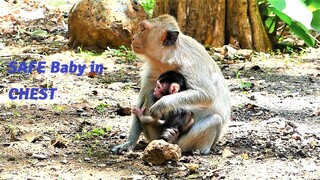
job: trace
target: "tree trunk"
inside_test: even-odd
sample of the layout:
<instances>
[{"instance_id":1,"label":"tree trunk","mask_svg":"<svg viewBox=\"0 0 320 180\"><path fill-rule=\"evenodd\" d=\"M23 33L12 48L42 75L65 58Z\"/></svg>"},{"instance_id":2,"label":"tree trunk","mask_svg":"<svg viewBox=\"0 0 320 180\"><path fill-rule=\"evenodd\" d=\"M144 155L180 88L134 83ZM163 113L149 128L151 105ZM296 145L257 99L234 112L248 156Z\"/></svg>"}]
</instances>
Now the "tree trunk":
<instances>
[{"instance_id":1,"label":"tree trunk","mask_svg":"<svg viewBox=\"0 0 320 180\"><path fill-rule=\"evenodd\" d=\"M214 1L210 0L179 0L175 1L169 0L156 0L154 10L153 16L156 17L162 14L170 14L176 17L182 32L194 38L199 42L205 45L216 47L220 47L226 44L229 44L239 48L252 49L259 51L269 51L272 49L272 45L268 37L259 13L258 6L256 0L218 0Z\"/></svg>"}]
</instances>

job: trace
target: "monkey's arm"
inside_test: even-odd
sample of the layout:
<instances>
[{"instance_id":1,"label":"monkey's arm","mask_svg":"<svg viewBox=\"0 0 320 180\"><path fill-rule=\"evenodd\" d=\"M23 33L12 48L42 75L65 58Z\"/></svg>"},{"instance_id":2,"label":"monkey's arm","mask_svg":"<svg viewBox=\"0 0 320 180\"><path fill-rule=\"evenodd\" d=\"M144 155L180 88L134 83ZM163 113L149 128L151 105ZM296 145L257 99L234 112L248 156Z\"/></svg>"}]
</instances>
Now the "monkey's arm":
<instances>
[{"instance_id":1,"label":"monkey's arm","mask_svg":"<svg viewBox=\"0 0 320 180\"><path fill-rule=\"evenodd\" d=\"M145 124L162 125L165 123L165 120L156 119L151 117L152 116L146 116L144 115L146 108L147 107L144 107L140 109L136 107L133 107L132 111L134 115L136 115L139 119L141 123Z\"/></svg>"},{"instance_id":2,"label":"monkey's arm","mask_svg":"<svg viewBox=\"0 0 320 180\"><path fill-rule=\"evenodd\" d=\"M112 149L112 153L115 154L120 154L124 151L128 151L133 150L141 133L142 130L141 127L139 120L136 116L134 116L130 130L129 134L128 139L125 143L117 146Z\"/></svg>"},{"instance_id":3,"label":"monkey's arm","mask_svg":"<svg viewBox=\"0 0 320 180\"><path fill-rule=\"evenodd\" d=\"M202 91L190 89L189 90L183 91L178 93L165 96L158 100L150 109L150 115L155 118L160 117L165 114L169 113L170 111L183 110L189 111L192 112L203 109L207 108L207 107L211 106L213 98L211 97L207 94Z\"/></svg>"},{"instance_id":4,"label":"monkey's arm","mask_svg":"<svg viewBox=\"0 0 320 180\"><path fill-rule=\"evenodd\" d=\"M141 123L146 124L162 125L166 122L164 121L166 120L156 119L150 116L140 116L139 118Z\"/></svg>"},{"instance_id":5,"label":"monkey's arm","mask_svg":"<svg viewBox=\"0 0 320 180\"><path fill-rule=\"evenodd\" d=\"M123 144L117 146L112 149L113 154L120 154L122 153L120 152L133 150L135 146L142 131L142 127L141 126L140 121L137 116L134 116L132 120L132 123L130 128L129 135L127 141ZM151 89L152 91L153 85L152 87L150 83L150 87L146 86L142 87L139 95L137 107L140 108L144 107L142 106L150 107L153 102L153 95Z\"/></svg>"}]
</instances>

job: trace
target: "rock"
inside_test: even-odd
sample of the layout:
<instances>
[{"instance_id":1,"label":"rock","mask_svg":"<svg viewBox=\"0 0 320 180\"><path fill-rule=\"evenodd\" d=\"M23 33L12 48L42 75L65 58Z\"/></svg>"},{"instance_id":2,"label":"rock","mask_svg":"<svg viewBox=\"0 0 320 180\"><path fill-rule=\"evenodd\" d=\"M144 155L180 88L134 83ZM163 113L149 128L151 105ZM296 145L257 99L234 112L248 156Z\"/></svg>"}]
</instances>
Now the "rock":
<instances>
[{"instance_id":1,"label":"rock","mask_svg":"<svg viewBox=\"0 0 320 180\"><path fill-rule=\"evenodd\" d=\"M127 136L127 135L123 133L119 135L120 140L121 139L125 139Z\"/></svg>"},{"instance_id":2,"label":"rock","mask_svg":"<svg viewBox=\"0 0 320 180\"><path fill-rule=\"evenodd\" d=\"M145 175L130 175L126 176L121 176L120 180L139 180L144 179Z\"/></svg>"},{"instance_id":3,"label":"rock","mask_svg":"<svg viewBox=\"0 0 320 180\"><path fill-rule=\"evenodd\" d=\"M291 121L285 121L285 124L292 127L292 128L296 128L299 126L297 124Z\"/></svg>"},{"instance_id":4,"label":"rock","mask_svg":"<svg viewBox=\"0 0 320 180\"><path fill-rule=\"evenodd\" d=\"M141 153L131 152L127 154L127 157L130 159L139 159L137 158L141 157Z\"/></svg>"},{"instance_id":5,"label":"rock","mask_svg":"<svg viewBox=\"0 0 320 180\"><path fill-rule=\"evenodd\" d=\"M69 40L68 44L74 47L81 45L88 48L95 49L111 47L118 47L121 45L130 46L133 35L139 31L139 22L146 19L147 16L141 5L139 5L136 1L130 0L81 0L73 5L69 13L68 24L68 34Z\"/></svg>"},{"instance_id":6,"label":"rock","mask_svg":"<svg viewBox=\"0 0 320 180\"><path fill-rule=\"evenodd\" d=\"M198 168L199 170L199 165L197 164L191 163L187 165L188 169L190 174L194 174L197 170Z\"/></svg>"},{"instance_id":7,"label":"rock","mask_svg":"<svg viewBox=\"0 0 320 180\"><path fill-rule=\"evenodd\" d=\"M292 134L291 138L295 140L301 140L302 139L300 135L296 133Z\"/></svg>"},{"instance_id":8,"label":"rock","mask_svg":"<svg viewBox=\"0 0 320 180\"><path fill-rule=\"evenodd\" d=\"M318 116L320 116L320 108L319 108L313 112L313 115Z\"/></svg>"},{"instance_id":9,"label":"rock","mask_svg":"<svg viewBox=\"0 0 320 180\"><path fill-rule=\"evenodd\" d=\"M77 114L80 114L84 112L84 109L80 108L79 108L77 109L76 110Z\"/></svg>"},{"instance_id":10,"label":"rock","mask_svg":"<svg viewBox=\"0 0 320 180\"><path fill-rule=\"evenodd\" d=\"M38 159L39 160L43 160L48 158L48 155L44 154L38 154L34 153L33 152L32 157Z\"/></svg>"},{"instance_id":11,"label":"rock","mask_svg":"<svg viewBox=\"0 0 320 180\"><path fill-rule=\"evenodd\" d=\"M104 168L108 165L105 164L98 164L97 167Z\"/></svg>"},{"instance_id":12,"label":"rock","mask_svg":"<svg viewBox=\"0 0 320 180\"><path fill-rule=\"evenodd\" d=\"M9 156L8 161L15 161L17 159L13 156Z\"/></svg>"},{"instance_id":13,"label":"rock","mask_svg":"<svg viewBox=\"0 0 320 180\"><path fill-rule=\"evenodd\" d=\"M145 161L146 161L155 165L159 165L164 164L168 161L178 161L181 156L181 150L178 145L174 144L167 143L166 141L162 140L155 140L151 142L150 142L146 148L145 148L142 159Z\"/></svg>"},{"instance_id":14,"label":"rock","mask_svg":"<svg viewBox=\"0 0 320 180\"><path fill-rule=\"evenodd\" d=\"M52 146L59 148L67 148L68 143L69 145L69 140L65 138L58 134L56 138L51 140L51 142L50 142Z\"/></svg>"}]
</instances>

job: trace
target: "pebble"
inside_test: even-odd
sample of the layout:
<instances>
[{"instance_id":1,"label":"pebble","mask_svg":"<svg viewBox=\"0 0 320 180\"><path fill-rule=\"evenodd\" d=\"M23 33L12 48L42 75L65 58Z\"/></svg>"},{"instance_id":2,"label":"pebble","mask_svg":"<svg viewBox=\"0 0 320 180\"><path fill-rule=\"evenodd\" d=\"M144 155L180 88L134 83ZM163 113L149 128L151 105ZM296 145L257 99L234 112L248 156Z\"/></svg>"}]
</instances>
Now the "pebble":
<instances>
[{"instance_id":1,"label":"pebble","mask_svg":"<svg viewBox=\"0 0 320 180\"><path fill-rule=\"evenodd\" d=\"M96 166L102 168L106 167L106 164L99 164Z\"/></svg>"},{"instance_id":2,"label":"pebble","mask_svg":"<svg viewBox=\"0 0 320 180\"><path fill-rule=\"evenodd\" d=\"M76 110L77 114L80 114L84 112L85 111L81 108L77 109Z\"/></svg>"},{"instance_id":3,"label":"pebble","mask_svg":"<svg viewBox=\"0 0 320 180\"><path fill-rule=\"evenodd\" d=\"M32 157L37 159L40 160L48 159L48 155L42 154L35 154L35 152L32 156Z\"/></svg>"},{"instance_id":4,"label":"pebble","mask_svg":"<svg viewBox=\"0 0 320 180\"><path fill-rule=\"evenodd\" d=\"M302 139L300 135L296 133L292 134L291 138L295 140L301 140Z\"/></svg>"},{"instance_id":5,"label":"pebble","mask_svg":"<svg viewBox=\"0 0 320 180\"><path fill-rule=\"evenodd\" d=\"M120 139L125 139L127 135L125 134L120 134L119 138L120 136Z\"/></svg>"}]
</instances>

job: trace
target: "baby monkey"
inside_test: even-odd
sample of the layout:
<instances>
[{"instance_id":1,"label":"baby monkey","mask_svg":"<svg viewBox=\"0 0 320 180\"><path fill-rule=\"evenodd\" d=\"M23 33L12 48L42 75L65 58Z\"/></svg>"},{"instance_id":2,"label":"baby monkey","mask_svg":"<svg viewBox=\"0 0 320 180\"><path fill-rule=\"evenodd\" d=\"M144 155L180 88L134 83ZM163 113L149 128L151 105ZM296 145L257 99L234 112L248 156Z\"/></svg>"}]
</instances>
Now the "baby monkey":
<instances>
[{"instance_id":1,"label":"baby monkey","mask_svg":"<svg viewBox=\"0 0 320 180\"><path fill-rule=\"evenodd\" d=\"M179 136L187 133L190 129L194 123L194 120L191 113L183 110L177 110L169 113L163 117L159 119L155 119L150 116L145 116L144 114L146 107L140 108L134 107L132 111L139 119L141 123L147 123L162 127L164 129L160 138L170 143L173 143L177 141ZM185 79L182 74L175 71L167 71L161 75L157 81L156 86L153 91L153 96L156 101L164 96L177 93L186 90L186 83Z\"/></svg>"}]
</instances>

